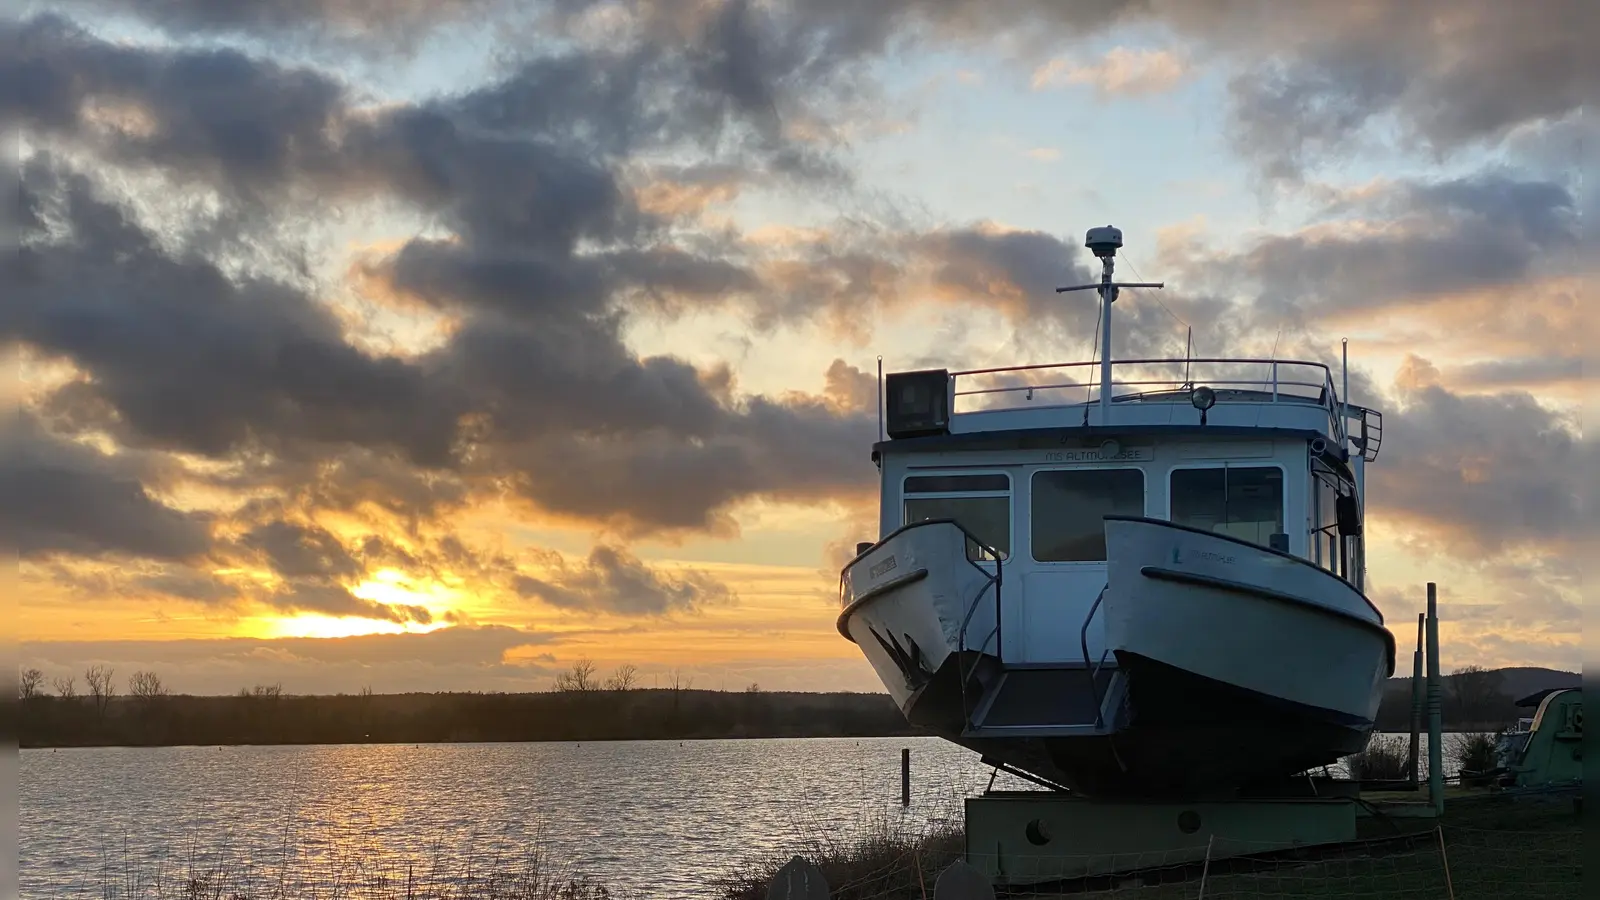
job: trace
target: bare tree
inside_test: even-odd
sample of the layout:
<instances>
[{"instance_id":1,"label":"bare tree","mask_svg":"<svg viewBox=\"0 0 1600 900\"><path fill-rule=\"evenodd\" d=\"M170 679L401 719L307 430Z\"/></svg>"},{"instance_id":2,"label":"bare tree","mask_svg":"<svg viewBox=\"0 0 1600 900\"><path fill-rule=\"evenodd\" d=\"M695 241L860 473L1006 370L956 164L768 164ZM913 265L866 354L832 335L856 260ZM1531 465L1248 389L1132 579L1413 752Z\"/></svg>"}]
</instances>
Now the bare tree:
<instances>
[{"instance_id":1,"label":"bare tree","mask_svg":"<svg viewBox=\"0 0 1600 900\"><path fill-rule=\"evenodd\" d=\"M154 671L136 671L129 677L128 690L130 696L145 701L151 701L169 695L170 691L163 683L159 676Z\"/></svg>"},{"instance_id":2,"label":"bare tree","mask_svg":"<svg viewBox=\"0 0 1600 900\"><path fill-rule=\"evenodd\" d=\"M637 667L632 664L625 664L618 667L613 674L605 681L605 688L610 691L625 691L633 689L637 683Z\"/></svg>"},{"instance_id":3,"label":"bare tree","mask_svg":"<svg viewBox=\"0 0 1600 900\"><path fill-rule=\"evenodd\" d=\"M115 694L115 686L113 680L114 670L108 666L96 665L88 668L85 673L86 681L90 695L98 716L103 718L110 701Z\"/></svg>"},{"instance_id":4,"label":"bare tree","mask_svg":"<svg viewBox=\"0 0 1600 900\"><path fill-rule=\"evenodd\" d=\"M675 693L692 689L694 677L685 673L679 668L675 667L670 673L669 687Z\"/></svg>"},{"instance_id":5,"label":"bare tree","mask_svg":"<svg viewBox=\"0 0 1600 900\"><path fill-rule=\"evenodd\" d=\"M570 669L557 675L554 680L553 689L558 692L575 691L592 691L597 689L599 685L595 677L595 664L585 656L575 661Z\"/></svg>"},{"instance_id":6,"label":"bare tree","mask_svg":"<svg viewBox=\"0 0 1600 900\"><path fill-rule=\"evenodd\" d=\"M19 699L23 701L30 700L41 695L44 676L38 668L29 668L21 671L19 678Z\"/></svg>"},{"instance_id":7,"label":"bare tree","mask_svg":"<svg viewBox=\"0 0 1600 900\"><path fill-rule=\"evenodd\" d=\"M52 680L52 685L58 696L65 700L69 700L73 699L77 696L76 681L74 676L68 675L66 676L58 676Z\"/></svg>"},{"instance_id":8,"label":"bare tree","mask_svg":"<svg viewBox=\"0 0 1600 900\"><path fill-rule=\"evenodd\" d=\"M1452 672L1447 678L1449 700L1458 723L1480 723L1494 720L1506 698L1502 691L1503 673L1474 665L1460 668Z\"/></svg>"},{"instance_id":9,"label":"bare tree","mask_svg":"<svg viewBox=\"0 0 1600 900\"><path fill-rule=\"evenodd\" d=\"M275 683L270 685L262 684L255 685L249 692L251 696L258 699L275 700L281 697L282 693L281 683Z\"/></svg>"},{"instance_id":10,"label":"bare tree","mask_svg":"<svg viewBox=\"0 0 1600 900\"><path fill-rule=\"evenodd\" d=\"M758 683L752 682L747 686L746 691L748 693L759 693L761 689Z\"/></svg>"}]
</instances>

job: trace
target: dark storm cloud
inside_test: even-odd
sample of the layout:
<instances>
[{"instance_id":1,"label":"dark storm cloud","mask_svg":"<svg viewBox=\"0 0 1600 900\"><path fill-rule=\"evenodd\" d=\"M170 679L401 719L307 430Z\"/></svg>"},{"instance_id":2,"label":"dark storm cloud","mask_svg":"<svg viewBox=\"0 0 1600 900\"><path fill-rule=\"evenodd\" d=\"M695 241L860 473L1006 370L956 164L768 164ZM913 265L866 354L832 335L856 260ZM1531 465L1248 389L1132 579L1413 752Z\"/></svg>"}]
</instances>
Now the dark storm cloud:
<instances>
[{"instance_id":1,"label":"dark storm cloud","mask_svg":"<svg viewBox=\"0 0 1600 900\"><path fill-rule=\"evenodd\" d=\"M239 543L244 547L261 553L276 573L286 578L325 578L350 579L362 574L362 567L336 537L320 527L300 525L282 521L274 521L256 527L242 536Z\"/></svg>"},{"instance_id":2,"label":"dark storm cloud","mask_svg":"<svg viewBox=\"0 0 1600 900\"><path fill-rule=\"evenodd\" d=\"M514 587L521 596L538 599L555 607L587 611L601 611L625 615L660 615L676 611L691 610L706 604L730 601L734 597L727 587L704 573L694 572L671 575L654 570L624 549L600 544L592 550L587 560L576 566L562 562L553 573L540 578L524 575L515 577Z\"/></svg>"},{"instance_id":3,"label":"dark storm cloud","mask_svg":"<svg viewBox=\"0 0 1600 900\"><path fill-rule=\"evenodd\" d=\"M1237 148L1263 162L1270 175L1293 176L1303 167L1356 147L1390 115L1403 135L1441 153L1504 137L1520 123L1559 118L1592 100L1600 66L1582 42L1597 23L1592 5L1579 0L1557 0L1520 7L1483 0L1434 0L1430 2L1363 6L1285 4L1268 8L1239 3L1209 3L1177 16L1190 21L1197 36L1240 54L1266 60L1264 67L1243 69L1232 81Z\"/></svg>"},{"instance_id":4,"label":"dark storm cloud","mask_svg":"<svg viewBox=\"0 0 1600 900\"><path fill-rule=\"evenodd\" d=\"M80 137L96 134L98 149L123 161L157 161L237 193L268 188L307 170L325 171L337 163L329 131L345 104L344 88L330 77L308 69L286 67L227 48L160 51L102 41L68 19L42 15L24 22L0 23L0 38L8 49L0 55L0 83L13 87L0 102L0 125L9 120L54 135Z\"/></svg>"},{"instance_id":5,"label":"dark storm cloud","mask_svg":"<svg viewBox=\"0 0 1600 900\"><path fill-rule=\"evenodd\" d=\"M1087 3L1053 3L1046 0L889 0L872 4L830 0L755 5L739 0L717 3L670 0L617 6L593 0L555 0L532 7L540 34L568 32L582 14L604 7L621 14L644 43L689 47L696 84L749 114L769 110L782 92L823 83L863 60L878 59L902 44L988 46L999 40L1034 56L1079 46L1076 42L1117 25L1162 26L1203 55L1220 55L1238 66L1231 87L1236 144L1274 175L1296 175L1303 164L1349 148L1375 123L1392 115L1407 136L1440 151L1502 137L1520 123L1560 116L1583 105L1600 79L1600 63L1582 42L1600 23L1584 0L1552 0L1521 6L1485 0L1431 0L1383 5L1264 4L1242 0L1105 0ZM508 14L491 2L381 3L376 0L269 0L260 4L210 4L195 0L149 0L131 10L166 29L253 31L264 35L329 26L389 43L429 22ZM70 0L65 9L106 9L110 0Z\"/></svg>"},{"instance_id":6,"label":"dark storm cloud","mask_svg":"<svg viewBox=\"0 0 1600 900\"><path fill-rule=\"evenodd\" d=\"M1565 384L1570 385L1580 382L1583 376L1583 358L1560 355L1546 355L1534 358L1515 358L1491 360L1464 365L1449 370L1447 379L1450 383L1473 389L1514 387L1527 388L1546 387Z\"/></svg>"},{"instance_id":7,"label":"dark storm cloud","mask_svg":"<svg viewBox=\"0 0 1600 900\"><path fill-rule=\"evenodd\" d=\"M224 50L144 48L101 41L54 17L14 26L0 55L0 80L20 87L0 109L8 122L111 161L159 166L165 173L261 202L300 191L327 205L348 197L401 199L453 234L451 241L417 238L373 268L389 287L460 319L444 346L415 360L372 356L352 349L320 303L281 284L233 276L142 231L128 209L93 196L84 177L31 168L25 212L40 221L17 269L21 301L0 312L3 333L75 362L92 376L72 409L124 439L224 458L263 447L290 490L324 462L366 449L370 465L422 466L446 478L447 498L389 476L354 479L411 510L455 503L473 485L507 487L547 510L632 532L727 527L727 510L750 495L816 500L870 490L872 413L814 401L730 400L726 377L669 357L639 358L622 340L628 302L653 293L710 305L745 292L759 314L781 319L831 314L847 320L887 294L908 270L931 271L940 290L1012 311L1029 324L1056 316L1087 339L1093 310L1054 295L1054 285L1092 280L1078 245L1044 234L963 229L820 247L781 277L747 259L663 246L664 220L638 210L617 174L631 152L691 149L742 171L825 172L806 148L780 139L787 113L901 36L966 40L984 28L1058 25L1040 40L1157 17L1244 60L1261 47L1233 3L824 3L774 10L739 4L656 3L627 10L650 38L633 45L526 60L493 85L421 104L362 110L333 76ZM1525 277L1542 246L1571 238L1571 209L1561 186L1486 175L1447 184L1403 186L1363 213L1431 224L1374 238L1309 231L1264 241L1245 259L1269 300L1252 320L1320 311L1427 286L1442 271L1459 285ZM1430 79L1450 41L1429 41L1393 61L1372 49L1390 38L1342 8L1250 7L1267 35L1313 21L1315 40L1281 44L1269 93L1258 96L1236 83L1243 128L1290 123L1259 141L1262 154L1294 152L1301 112L1366 97L1375 113L1447 99L1455 84ZM1173 346L1182 335L1155 304L1124 299L1118 351ZM1445 143L1498 133L1494 115L1417 119ZM1186 319L1203 323L1221 308L1202 291L1166 302ZM1313 74L1347 72L1346 58L1385 62L1366 83L1320 82ZM200 22L176 4L144 8L163 22ZM1450 65L1492 67L1493 46ZM334 484L327 502L351 505L356 491ZM228 28L291 21L235 16ZM71 236L46 240L46 220ZM313 14L333 4L293 6Z\"/></svg>"},{"instance_id":8,"label":"dark storm cloud","mask_svg":"<svg viewBox=\"0 0 1600 900\"><path fill-rule=\"evenodd\" d=\"M415 464L438 466L448 461L460 401L414 365L394 358L372 358L348 345L329 310L283 284L259 279L232 279L203 257L170 254L122 208L97 196L88 179L36 157L26 170L22 204L70 236L59 240L36 232L5 265L14 289L0 315L0 335L73 360L93 377L93 392L117 414L112 429L135 441L219 457L250 443L283 449L294 440L391 446L405 451Z\"/></svg>"},{"instance_id":9,"label":"dark storm cloud","mask_svg":"<svg viewBox=\"0 0 1600 900\"><path fill-rule=\"evenodd\" d=\"M505 4L504 0L56 0L55 7L89 16L105 12L135 16L172 34L245 34L306 37L408 46L431 27L462 21L470 16L481 16Z\"/></svg>"},{"instance_id":10,"label":"dark storm cloud","mask_svg":"<svg viewBox=\"0 0 1600 900\"><path fill-rule=\"evenodd\" d=\"M1402 373L1399 391L1401 405L1386 417L1382 455L1368 472L1369 498L1380 515L1390 509L1414 521L1424 521L1447 541L1451 555L1479 561L1516 548L1548 554L1575 542L1594 527L1580 515L1578 491L1585 478L1585 448L1567 420L1537 403L1531 395L1517 391L1485 396L1454 393L1438 383L1438 374L1426 361L1411 358Z\"/></svg>"},{"instance_id":11,"label":"dark storm cloud","mask_svg":"<svg viewBox=\"0 0 1600 900\"><path fill-rule=\"evenodd\" d=\"M614 318L585 316L557 305L544 312L540 326L481 314L468 320L445 347L418 361L368 357L347 345L324 307L279 284L234 282L200 258L170 258L120 209L95 197L85 178L42 165L30 168L29 200L63 225L69 239L32 241L20 258L21 298L0 322L9 333L45 351L68 356L95 377L87 390L111 412L107 426L133 443L150 443L221 458L260 446L287 460L339 460L360 446L374 449L368 463L389 458L382 448L405 454L411 464L512 480L559 512L628 521L636 529L692 527L712 521L726 505L753 494L821 496L863 484L862 474L829 468L841 457L833 442L842 439L862 448L872 435L867 416L838 416L822 405L754 400L744 409L726 407L722 387L682 361L664 357L638 359L622 342ZM366 479L370 487L420 490L391 478ZM470 459L458 456L458 440L468 441ZM465 418L477 423L465 433L457 425Z\"/></svg>"},{"instance_id":12,"label":"dark storm cloud","mask_svg":"<svg viewBox=\"0 0 1600 900\"><path fill-rule=\"evenodd\" d=\"M281 587L261 598L266 603L285 612L310 612L339 617L358 617L402 623L413 622L426 625L432 623L433 617L425 607L405 604L384 604L357 597L342 585L318 578L296 578L287 580Z\"/></svg>"},{"instance_id":13,"label":"dark storm cloud","mask_svg":"<svg viewBox=\"0 0 1600 900\"><path fill-rule=\"evenodd\" d=\"M1261 238L1238 256L1203 257L1184 270L1190 281L1222 289L1242 271L1260 287L1261 316L1289 322L1405 304L1495 285L1508 286L1525 282L1548 256L1578 245L1580 225L1572 195L1559 183L1521 180L1497 173L1481 173L1467 177L1433 182L1398 182L1335 201L1324 209L1318 223L1298 231ZM1354 225L1342 218L1348 213L1366 221Z\"/></svg>"},{"instance_id":14,"label":"dark storm cloud","mask_svg":"<svg viewBox=\"0 0 1600 900\"><path fill-rule=\"evenodd\" d=\"M168 560L192 559L205 553L209 545L208 516L177 510L152 497L143 480L153 478L150 462L128 454L109 456L82 444L60 439L46 432L30 414L18 414L0 435L0 526L0 546L27 559L58 555L85 556L137 556Z\"/></svg>"},{"instance_id":15,"label":"dark storm cloud","mask_svg":"<svg viewBox=\"0 0 1600 900\"><path fill-rule=\"evenodd\" d=\"M729 406L725 378L667 357L640 359L622 342L617 291L707 297L757 284L740 266L654 244L632 247L642 223L603 155L627 142L590 125L624 121L642 100L613 84L592 85L603 59L534 61L497 85L440 103L357 114L327 77L263 64L253 77L246 57L222 54L234 74L201 103L165 71L194 69L213 57L201 51L121 48L98 42L58 20L30 22L39 48L23 67L48 68L58 55L82 59L56 68L100 73L111 58L140 77L38 80L76 88L45 92L19 116L30 127L111 148L112 155L156 163L197 163L188 147L218 158L173 172L223 185L254 184L264 196L292 186L398 195L433 213L457 235L451 242L416 238L372 269L389 288L462 318L446 346L414 360L367 356L347 346L325 308L279 283L229 280L202 258L164 251L119 207L92 195L86 178L39 166L30 186L31 206L53 211L70 240L36 239L27 260L34 288L7 328L35 347L72 358L96 377L69 405L81 420L99 414L124 437L219 457L262 446L268 455L239 478L299 471L363 447L382 460L399 452L411 464L537 484L552 470L583 477L523 491L529 496L559 497L655 462L710 480L675 484L637 515L627 494L598 488L590 499L556 505L641 530L720 520L721 509L746 495L794 491L787 471L759 460L797 455L768 445L813 427L870 435L863 423L758 400L748 411ZM240 145L214 137L277 80L312 87L278 98L287 130L301 137L259 156L282 164L246 166L231 158ZM100 134L85 126L100 92L152 111L140 132ZM705 77L732 91L746 61L726 56ZM113 260L140 259L131 283L112 286ZM759 104L748 93L724 115L742 115ZM798 479L810 493L822 479L802 464ZM85 337L112 331L121 337L115 345ZM393 479L366 479L375 488L401 488ZM620 248L579 253L580 242ZM725 40L748 26L730 19Z\"/></svg>"},{"instance_id":16,"label":"dark storm cloud","mask_svg":"<svg viewBox=\"0 0 1600 900\"><path fill-rule=\"evenodd\" d=\"M469 498L469 488L458 472L415 468L402 455L381 449L349 446L314 455L304 454L288 458L249 454L221 473L195 473L194 478L204 484L232 492L254 493L269 489L280 493L284 508L307 512L318 510L359 513L375 510L393 516L401 526L414 531L419 522L434 519L463 505Z\"/></svg>"}]
</instances>

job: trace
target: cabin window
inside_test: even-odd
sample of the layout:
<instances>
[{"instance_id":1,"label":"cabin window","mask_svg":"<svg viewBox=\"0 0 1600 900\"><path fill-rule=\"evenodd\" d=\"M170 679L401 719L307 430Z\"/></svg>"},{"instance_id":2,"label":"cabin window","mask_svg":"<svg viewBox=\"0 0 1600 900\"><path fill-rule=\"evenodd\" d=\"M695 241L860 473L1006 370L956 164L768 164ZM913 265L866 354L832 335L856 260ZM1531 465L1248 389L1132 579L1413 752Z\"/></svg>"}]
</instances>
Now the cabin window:
<instances>
[{"instance_id":1,"label":"cabin window","mask_svg":"<svg viewBox=\"0 0 1600 900\"><path fill-rule=\"evenodd\" d=\"M1284 533L1284 483L1282 470L1276 467L1256 466L1229 467L1173 469L1170 478L1170 519L1174 523L1251 542L1263 546L1271 546L1272 534Z\"/></svg>"},{"instance_id":2,"label":"cabin window","mask_svg":"<svg viewBox=\"0 0 1600 900\"><path fill-rule=\"evenodd\" d=\"M1314 500L1312 542L1312 560L1328 571L1344 578L1353 584L1359 585L1360 579L1356 576L1361 566L1362 540L1359 536L1342 537L1339 533L1337 506L1338 497L1355 495L1355 485L1347 475L1331 468L1319 459L1312 462L1312 479Z\"/></svg>"},{"instance_id":3,"label":"cabin window","mask_svg":"<svg viewBox=\"0 0 1600 900\"><path fill-rule=\"evenodd\" d=\"M1337 520L1337 498L1339 494L1338 482L1334 474L1317 462L1313 466L1315 507L1313 520L1315 529L1312 534L1313 562L1335 574L1340 574Z\"/></svg>"},{"instance_id":4,"label":"cabin window","mask_svg":"<svg viewBox=\"0 0 1600 900\"><path fill-rule=\"evenodd\" d=\"M1003 473L947 473L908 476L903 483L905 524L940 519L953 519L979 541L997 551L1002 560L1009 556L1011 540L1011 504L1009 476ZM981 561L990 558L978 543L969 538L967 542L968 560Z\"/></svg>"},{"instance_id":5,"label":"cabin window","mask_svg":"<svg viewBox=\"0 0 1600 900\"><path fill-rule=\"evenodd\" d=\"M1101 562L1107 559L1103 518L1107 515L1145 515L1145 473L1137 469L1040 470L1033 475L1031 490L1031 542L1033 559L1042 562Z\"/></svg>"}]
</instances>

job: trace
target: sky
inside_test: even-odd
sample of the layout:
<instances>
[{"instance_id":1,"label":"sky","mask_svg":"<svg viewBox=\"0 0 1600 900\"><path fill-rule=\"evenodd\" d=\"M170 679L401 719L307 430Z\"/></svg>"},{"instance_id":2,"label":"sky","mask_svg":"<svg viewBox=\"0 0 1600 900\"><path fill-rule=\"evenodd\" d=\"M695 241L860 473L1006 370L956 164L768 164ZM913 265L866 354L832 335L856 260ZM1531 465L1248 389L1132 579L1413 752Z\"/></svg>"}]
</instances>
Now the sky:
<instances>
[{"instance_id":1,"label":"sky","mask_svg":"<svg viewBox=\"0 0 1600 900\"><path fill-rule=\"evenodd\" d=\"M1582 303L1597 264L1594 100L1600 63L1579 41L1596 14L1579 0L1262 3L1239 0L884 0L872 3L711 0L267 0L243 5L187 0L0 0L0 131L20 153L0 163L19 198L0 221L10 243L0 326L10 415L0 435L0 548L19 556L14 623L22 663L56 679L97 664L156 672L179 693L223 693L271 682L292 693L543 689L575 660L639 667L641 683L736 689L881 690L867 663L835 630L838 569L856 542L876 537L874 367L981 366L1087 359L1095 330L1093 296L1050 289L1092 279L1083 232L1107 223L1124 229L1123 271L1168 287L1118 302L1117 354L1197 353L1333 360L1349 338L1353 400L1385 411L1384 451L1368 475L1370 591L1406 647L1429 580L1440 584L1445 665L1578 667L1583 551L1596 537L1578 492L1596 457L1581 432L1584 360L1596 322Z\"/></svg>"}]
</instances>

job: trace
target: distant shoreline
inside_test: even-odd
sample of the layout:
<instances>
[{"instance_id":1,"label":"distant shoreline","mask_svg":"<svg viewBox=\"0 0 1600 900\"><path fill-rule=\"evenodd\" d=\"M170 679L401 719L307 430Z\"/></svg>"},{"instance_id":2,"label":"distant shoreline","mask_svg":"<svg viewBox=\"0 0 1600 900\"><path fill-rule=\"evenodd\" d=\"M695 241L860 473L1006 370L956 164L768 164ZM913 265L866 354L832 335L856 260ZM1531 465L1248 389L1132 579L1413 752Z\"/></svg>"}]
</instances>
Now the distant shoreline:
<instances>
[{"instance_id":1,"label":"distant shoreline","mask_svg":"<svg viewBox=\"0 0 1600 900\"><path fill-rule=\"evenodd\" d=\"M805 738L874 738L928 736L926 731L910 726L887 693L725 691L661 688L571 690L516 694L450 693L285 696L275 688L259 688L230 696L177 695L93 697L32 696L18 703L18 747L26 750L101 747L319 746L352 744L536 743ZM1508 669L1482 673L1493 677L1474 696L1463 688L1457 697L1448 678L1443 728L1448 732L1494 731L1534 712L1514 700L1545 688L1578 686L1580 675L1541 669ZM1390 679L1376 718L1377 732L1410 732L1412 694L1408 679Z\"/></svg>"}]
</instances>

